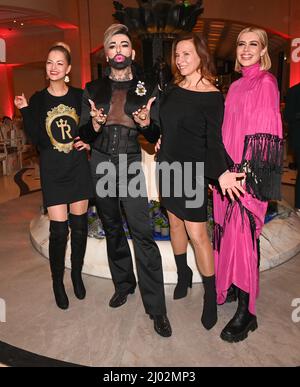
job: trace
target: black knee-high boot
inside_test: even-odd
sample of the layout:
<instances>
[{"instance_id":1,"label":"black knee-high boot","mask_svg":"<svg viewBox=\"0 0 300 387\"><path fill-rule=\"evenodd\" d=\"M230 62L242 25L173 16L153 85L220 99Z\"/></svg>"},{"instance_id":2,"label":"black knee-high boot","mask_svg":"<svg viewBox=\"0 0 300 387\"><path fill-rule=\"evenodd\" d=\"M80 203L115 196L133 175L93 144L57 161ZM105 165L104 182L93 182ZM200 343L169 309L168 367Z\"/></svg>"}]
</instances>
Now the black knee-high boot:
<instances>
[{"instance_id":1,"label":"black knee-high boot","mask_svg":"<svg viewBox=\"0 0 300 387\"><path fill-rule=\"evenodd\" d=\"M217 322L217 309L216 292L215 279L215 275L208 277L206 277L202 275L202 278L205 292L204 295L204 301L202 317L201 316L201 321L204 327L208 330L212 328Z\"/></svg>"},{"instance_id":2,"label":"black knee-high boot","mask_svg":"<svg viewBox=\"0 0 300 387\"><path fill-rule=\"evenodd\" d=\"M192 281L193 273L191 269L187 264L187 254L185 253L183 254L174 256L177 268L178 280L177 284L174 291L174 295L173 298L175 299L179 299L184 298L187 294L188 287L192 288Z\"/></svg>"},{"instance_id":3,"label":"black knee-high boot","mask_svg":"<svg viewBox=\"0 0 300 387\"><path fill-rule=\"evenodd\" d=\"M70 214L69 216L71 232L71 277L74 289L74 293L78 299L84 299L86 295L86 290L81 276L85 253L86 249L88 229L87 217L87 213L81 215L76 215Z\"/></svg>"},{"instance_id":4,"label":"black knee-high boot","mask_svg":"<svg viewBox=\"0 0 300 387\"><path fill-rule=\"evenodd\" d=\"M234 316L225 327L221 333L221 338L228 342L236 342L241 341L247 338L249 331L253 331L257 329L257 321L256 316L252 315L248 310L249 302L249 294L240 289L239 288L238 297L238 307L236 312Z\"/></svg>"},{"instance_id":5,"label":"black knee-high boot","mask_svg":"<svg viewBox=\"0 0 300 387\"><path fill-rule=\"evenodd\" d=\"M62 309L67 309L69 305L69 301L67 295L65 291L63 280L65 267L65 255L68 236L69 230L67 221L62 222L54 221L50 221L49 253L50 268L52 273L53 289L57 306Z\"/></svg>"}]
</instances>

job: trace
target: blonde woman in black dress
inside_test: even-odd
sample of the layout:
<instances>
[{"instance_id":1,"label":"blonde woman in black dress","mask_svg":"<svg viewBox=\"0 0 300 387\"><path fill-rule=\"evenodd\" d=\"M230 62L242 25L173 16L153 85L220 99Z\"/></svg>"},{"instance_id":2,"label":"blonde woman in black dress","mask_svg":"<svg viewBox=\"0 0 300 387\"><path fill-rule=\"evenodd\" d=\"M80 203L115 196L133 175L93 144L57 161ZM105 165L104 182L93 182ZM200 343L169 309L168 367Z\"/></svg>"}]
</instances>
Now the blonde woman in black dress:
<instances>
[{"instance_id":1,"label":"blonde woman in black dress","mask_svg":"<svg viewBox=\"0 0 300 387\"><path fill-rule=\"evenodd\" d=\"M65 253L69 231L68 222L68 204L70 209L69 217L71 232L71 259L72 267L71 276L75 294L78 299L85 299L86 292L81 275L87 240L87 217L88 199L93 196L93 190L85 144L78 138L78 126L81 109L82 90L66 85L71 68L71 57L69 47L63 43L56 43L49 51L46 66L46 70L49 86L45 89L34 94L28 104L24 94L15 97L15 105L22 113L25 129L32 142L38 146L40 154L41 185L43 194L44 206L47 207L50 220L49 255L53 284L53 289L57 306L62 309L68 309L69 303L63 282L65 263Z\"/></svg>"}]
</instances>

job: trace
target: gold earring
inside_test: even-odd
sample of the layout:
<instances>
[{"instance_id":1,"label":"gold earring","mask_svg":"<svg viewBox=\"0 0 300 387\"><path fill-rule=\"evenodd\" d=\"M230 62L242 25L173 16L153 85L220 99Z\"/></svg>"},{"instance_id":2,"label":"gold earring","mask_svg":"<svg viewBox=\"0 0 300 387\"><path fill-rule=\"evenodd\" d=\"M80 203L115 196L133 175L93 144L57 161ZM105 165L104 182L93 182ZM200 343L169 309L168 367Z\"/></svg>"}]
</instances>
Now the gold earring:
<instances>
[{"instance_id":1,"label":"gold earring","mask_svg":"<svg viewBox=\"0 0 300 387\"><path fill-rule=\"evenodd\" d=\"M65 83L69 83L70 81L70 79L68 75L66 75L64 79Z\"/></svg>"}]
</instances>

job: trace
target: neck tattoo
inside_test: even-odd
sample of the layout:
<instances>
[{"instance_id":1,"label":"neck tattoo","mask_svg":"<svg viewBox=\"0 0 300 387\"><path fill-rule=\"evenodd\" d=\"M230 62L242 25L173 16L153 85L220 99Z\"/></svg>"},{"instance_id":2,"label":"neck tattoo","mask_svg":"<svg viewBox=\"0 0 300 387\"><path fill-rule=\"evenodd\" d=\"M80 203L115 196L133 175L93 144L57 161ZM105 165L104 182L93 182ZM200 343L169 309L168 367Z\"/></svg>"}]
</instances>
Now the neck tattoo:
<instances>
[{"instance_id":1,"label":"neck tattoo","mask_svg":"<svg viewBox=\"0 0 300 387\"><path fill-rule=\"evenodd\" d=\"M121 82L129 81L133 79L133 76L131 70L132 69L128 69L127 71L121 74L120 75L115 73L112 71L109 77L111 80Z\"/></svg>"}]
</instances>

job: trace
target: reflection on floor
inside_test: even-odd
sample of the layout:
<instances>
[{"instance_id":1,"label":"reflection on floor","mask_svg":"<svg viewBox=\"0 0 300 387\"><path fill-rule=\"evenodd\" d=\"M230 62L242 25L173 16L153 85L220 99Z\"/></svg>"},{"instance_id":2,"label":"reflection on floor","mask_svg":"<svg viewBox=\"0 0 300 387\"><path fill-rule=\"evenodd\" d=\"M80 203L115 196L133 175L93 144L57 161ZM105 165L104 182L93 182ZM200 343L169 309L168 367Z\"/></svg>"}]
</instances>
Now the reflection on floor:
<instances>
[{"instance_id":1,"label":"reflection on floor","mask_svg":"<svg viewBox=\"0 0 300 387\"><path fill-rule=\"evenodd\" d=\"M36 170L30 167L26 167L21 171L15 172L15 174L10 176L0 176L0 204L13 199L17 198L22 195L25 187L25 193L27 186L27 191L34 191L40 189L40 179L36 177L35 171ZM15 177L17 178L17 182L15 181Z\"/></svg>"},{"instance_id":2,"label":"reflection on floor","mask_svg":"<svg viewBox=\"0 0 300 387\"><path fill-rule=\"evenodd\" d=\"M186 298L176 301L172 299L174 285L165 286L168 313L173 329L173 337L165 339L159 336L153 331L153 323L145 315L139 292L128 298L128 303L116 310L108 308L108 301L114 290L111 281L89 276L84 276L88 297L82 301L77 300L73 293L69 269L65 276L66 289L70 300L70 308L66 311L59 310L55 305L52 293L48 261L42 258L33 248L29 239L28 227L32 218L37 215L42 201L40 193L33 193L0 205L0 297L6 302L6 323L0 323L0 341L30 352L66 362L90 366L163 366L167 367L176 366L299 366L300 352L299 342L300 324L292 320L292 301L300 297L300 255L281 266L263 273L261 277L261 294L257 304L259 329L251 334L246 341L236 344L225 343L219 337L220 331L235 312L236 305L232 303L219 307L219 319L217 325L209 332L202 327L200 320L203 295L202 284L195 284ZM0 358L0 362L9 364L6 359ZM39 365L31 359L31 365Z\"/></svg>"}]
</instances>

